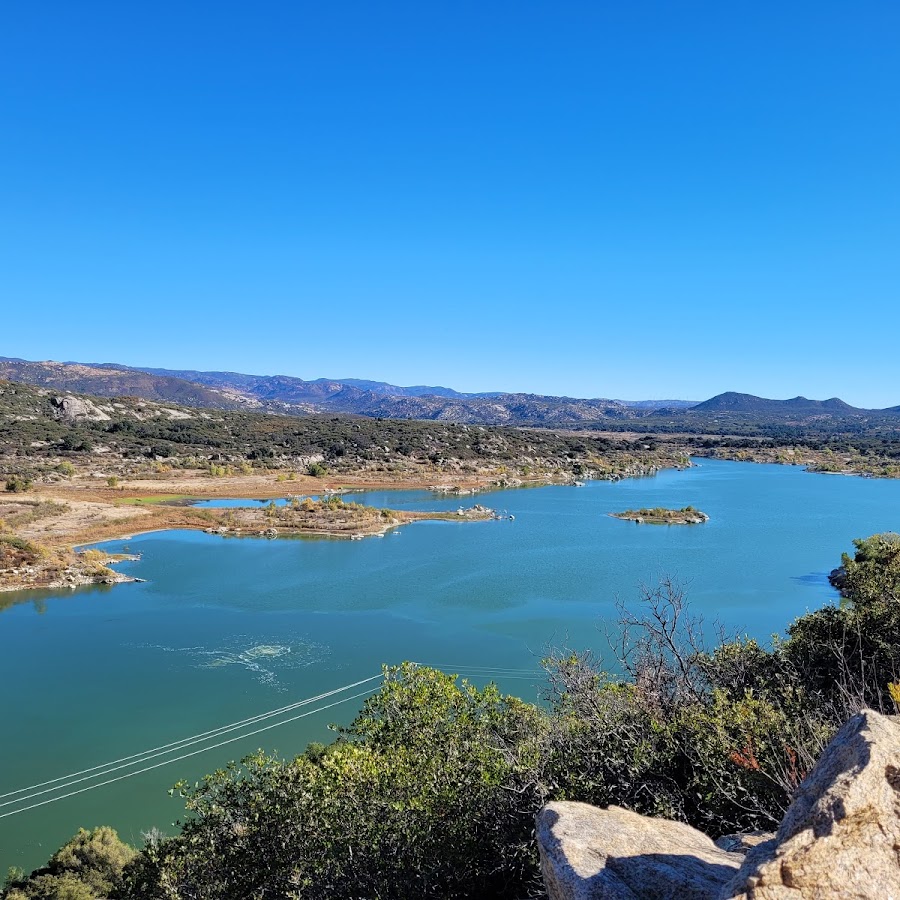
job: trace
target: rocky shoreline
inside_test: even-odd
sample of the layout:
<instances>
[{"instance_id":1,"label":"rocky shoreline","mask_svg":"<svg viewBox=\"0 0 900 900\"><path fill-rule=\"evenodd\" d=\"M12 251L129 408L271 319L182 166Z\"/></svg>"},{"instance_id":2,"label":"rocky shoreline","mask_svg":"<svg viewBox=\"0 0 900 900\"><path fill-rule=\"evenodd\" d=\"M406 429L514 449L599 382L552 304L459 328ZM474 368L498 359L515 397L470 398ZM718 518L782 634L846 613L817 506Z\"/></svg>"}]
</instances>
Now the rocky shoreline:
<instances>
[{"instance_id":1,"label":"rocky shoreline","mask_svg":"<svg viewBox=\"0 0 900 900\"><path fill-rule=\"evenodd\" d=\"M86 553L75 553L69 562L61 567L58 559L37 559L28 564L4 570L0 574L0 592L13 592L42 589L49 590L74 589L81 586L98 585L110 585L141 582L145 580L110 569L109 563L140 559L132 554L120 554L104 556L97 551L87 551L91 556L85 558Z\"/></svg>"}]
</instances>

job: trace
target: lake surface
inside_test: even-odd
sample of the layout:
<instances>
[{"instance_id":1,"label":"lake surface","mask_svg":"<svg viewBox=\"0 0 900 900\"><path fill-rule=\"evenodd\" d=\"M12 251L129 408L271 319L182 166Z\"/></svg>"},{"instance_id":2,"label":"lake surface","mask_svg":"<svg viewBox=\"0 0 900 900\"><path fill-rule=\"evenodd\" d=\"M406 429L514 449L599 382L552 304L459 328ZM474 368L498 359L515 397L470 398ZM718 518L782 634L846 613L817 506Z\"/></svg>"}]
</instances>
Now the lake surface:
<instances>
[{"instance_id":1,"label":"lake surface","mask_svg":"<svg viewBox=\"0 0 900 900\"><path fill-rule=\"evenodd\" d=\"M698 468L641 479L502 491L457 499L413 491L352 494L346 499L402 509L452 509L478 501L516 516L514 521L414 523L386 536L362 540L227 538L186 531L156 533L103 545L143 556L121 568L148 582L54 593L0 596L0 620L0 683L3 687L0 794L153 748L347 685L378 673L380 665L410 659L473 675L479 682L492 673L506 691L534 698L540 682L538 661L547 645L604 648L602 622L615 616L615 599L634 600L641 585L667 572L686 580L693 609L765 641L797 615L835 598L825 578L854 538L900 527L900 482L808 474L798 468L700 460ZM328 723L351 721L366 685L295 711L295 716L350 696L345 702L278 728L0 820L0 868L39 865L80 826L113 825L126 840L140 843L140 832L154 826L171 834L183 806L165 792L178 778L194 779L259 747L293 756L311 740L331 740ZM641 526L608 517L608 513L641 506L682 507L688 503L710 514L712 521L700 526ZM46 793L0 797L0 815L66 792L50 784ZM132 772L125 763L109 779Z\"/></svg>"}]
</instances>

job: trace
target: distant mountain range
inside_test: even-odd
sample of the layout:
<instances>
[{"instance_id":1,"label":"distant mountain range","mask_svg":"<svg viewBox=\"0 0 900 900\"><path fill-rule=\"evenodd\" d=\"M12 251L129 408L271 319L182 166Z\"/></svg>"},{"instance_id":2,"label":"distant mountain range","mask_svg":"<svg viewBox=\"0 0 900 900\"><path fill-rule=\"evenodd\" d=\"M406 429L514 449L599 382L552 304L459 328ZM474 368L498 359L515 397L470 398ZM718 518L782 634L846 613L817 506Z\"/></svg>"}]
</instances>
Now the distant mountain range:
<instances>
[{"instance_id":1,"label":"distant mountain range","mask_svg":"<svg viewBox=\"0 0 900 900\"><path fill-rule=\"evenodd\" d=\"M200 384L175 377L150 374L123 366L101 366L48 361L36 362L0 357L0 378L53 389L107 396L132 396L162 402L171 402L189 406L227 409L240 407L239 401L229 399L219 391L209 389Z\"/></svg>"},{"instance_id":2,"label":"distant mountain range","mask_svg":"<svg viewBox=\"0 0 900 900\"><path fill-rule=\"evenodd\" d=\"M644 418L656 416L697 418L727 415L797 419L900 414L900 406L885 410L859 410L836 398L820 401L797 397L783 402L729 391L700 403L680 400L626 401L600 398L586 399L500 392L469 394L438 386L398 386L383 382L350 378L305 380L289 376L132 367L117 363L39 362L0 357L0 378L55 390L106 396L132 396L163 403L219 409L249 408L284 414L342 413L374 417L447 421L468 424L499 424L554 427L582 427L603 421Z\"/></svg>"}]
</instances>

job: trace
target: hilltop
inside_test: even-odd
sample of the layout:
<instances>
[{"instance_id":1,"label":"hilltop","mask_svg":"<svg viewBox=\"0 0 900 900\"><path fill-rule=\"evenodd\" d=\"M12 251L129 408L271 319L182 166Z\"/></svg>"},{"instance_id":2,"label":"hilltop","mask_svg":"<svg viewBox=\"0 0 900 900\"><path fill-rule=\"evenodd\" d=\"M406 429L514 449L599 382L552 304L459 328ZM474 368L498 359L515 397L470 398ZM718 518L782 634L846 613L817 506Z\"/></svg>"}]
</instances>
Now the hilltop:
<instances>
[{"instance_id":1,"label":"hilltop","mask_svg":"<svg viewBox=\"0 0 900 900\"><path fill-rule=\"evenodd\" d=\"M859 415L871 412L891 412L896 410L887 410L875 411L856 408L837 398L832 398L822 401L812 400L799 396L786 400L776 400L763 398L749 394L733 392L725 392L703 402L697 404L691 408L692 413L715 412L742 412L754 414L783 415L808 414L823 413L831 415Z\"/></svg>"},{"instance_id":2,"label":"hilltop","mask_svg":"<svg viewBox=\"0 0 900 900\"><path fill-rule=\"evenodd\" d=\"M355 473L369 471L400 476L405 472L458 473L486 468L501 475L513 468L526 476L546 472L573 477L589 467L600 474L617 471L614 459L635 457L654 465L657 458L669 460L669 449L659 452L632 440L601 435L442 422L379 419L344 415L274 415L259 411L194 408L131 397L112 398L54 391L21 383L0 381L0 472L13 466L37 465L40 460L75 454L75 459L102 458L108 468L115 461L153 461L190 468L216 463L274 468L302 467L323 460L333 472Z\"/></svg>"}]
</instances>

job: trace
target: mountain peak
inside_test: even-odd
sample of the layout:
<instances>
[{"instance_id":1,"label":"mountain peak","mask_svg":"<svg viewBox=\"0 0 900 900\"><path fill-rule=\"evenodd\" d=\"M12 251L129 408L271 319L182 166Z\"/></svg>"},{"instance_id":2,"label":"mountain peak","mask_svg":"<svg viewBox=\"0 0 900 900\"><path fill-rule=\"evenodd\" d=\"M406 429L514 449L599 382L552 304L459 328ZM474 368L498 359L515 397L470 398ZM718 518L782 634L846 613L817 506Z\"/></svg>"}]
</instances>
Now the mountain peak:
<instances>
[{"instance_id":1,"label":"mountain peak","mask_svg":"<svg viewBox=\"0 0 900 900\"><path fill-rule=\"evenodd\" d=\"M811 400L800 395L786 400L778 400L759 397L751 394L732 392L725 392L696 405L691 411L698 412L730 412L768 414L813 413L852 414L862 412L839 398L834 397L824 401Z\"/></svg>"}]
</instances>

